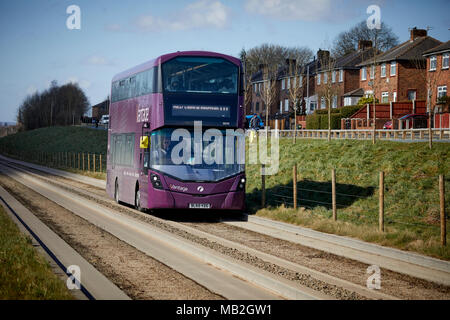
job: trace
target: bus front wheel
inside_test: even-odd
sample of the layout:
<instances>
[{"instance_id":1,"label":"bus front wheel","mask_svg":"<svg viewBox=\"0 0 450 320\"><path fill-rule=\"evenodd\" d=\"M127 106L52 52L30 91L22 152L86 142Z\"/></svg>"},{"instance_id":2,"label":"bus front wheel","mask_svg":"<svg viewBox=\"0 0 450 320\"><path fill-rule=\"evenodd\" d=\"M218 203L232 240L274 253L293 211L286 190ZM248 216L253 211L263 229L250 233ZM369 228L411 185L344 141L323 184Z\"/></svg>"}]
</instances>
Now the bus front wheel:
<instances>
[{"instance_id":1,"label":"bus front wheel","mask_svg":"<svg viewBox=\"0 0 450 320\"><path fill-rule=\"evenodd\" d=\"M144 210L141 206L141 200L139 187L137 186L135 194L135 209L141 212L144 212Z\"/></svg>"}]
</instances>

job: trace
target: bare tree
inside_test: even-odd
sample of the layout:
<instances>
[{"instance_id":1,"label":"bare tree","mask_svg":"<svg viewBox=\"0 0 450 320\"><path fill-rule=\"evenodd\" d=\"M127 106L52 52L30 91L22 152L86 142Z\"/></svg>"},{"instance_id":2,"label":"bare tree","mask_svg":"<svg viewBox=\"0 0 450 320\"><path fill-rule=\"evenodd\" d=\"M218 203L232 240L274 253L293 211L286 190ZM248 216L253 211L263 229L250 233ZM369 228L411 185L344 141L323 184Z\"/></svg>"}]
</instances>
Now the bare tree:
<instances>
[{"instance_id":1,"label":"bare tree","mask_svg":"<svg viewBox=\"0 0 450 320\"><path fill-rule=\"evenodd\" d=\"M305 66L305 62L300 62L296 59L297 60L290 60L289 63L288 76L294 81L290 81L291 85L288 89L289 95L289 99L291 107L294 112L294 134L293 143L296 144L297 128L297 114L300 110L303 100L305 92L303 82L303 77Z\"/></svg>"},{"instance_id":2,"label":"bare tree","mask_svg":"<svg viewBox=\"0 0 450 320\"><path fill-rule=\"evenodd\" d=\"M276 87L277 81L278 69L277 65L273 64L265 64L263 68L263 87L261 93L261 97L265 105L266 131L266 135L268 130L269 118L269 114L272 106L275 101L277 93Z\"/></svg>"},{"instance_id":3,"label":"bare tree","mask_svg":"<svg viewBox=\"0 0 450 320\"><path fill-rule=\"evenodd\" d=\"M378 49L385 51L390 49L398 44L398 37L393 33L392 29L383 22L381 24L381 29L368 29L366 21L362 21L354 26L349 30L341 33L337 36L334 42L333 55L338 56L342 56L351 52L356 51L358 44L358 40L363 40L374 39L376 36L378 40Z\"/></svg>"},{"instance_id":4,"label":"bare tree","mask_svg":"<svg viewBox=\"0 0 450 320\"><path fill-rule=\"evenodd\" d=\"M319 72L324 75L323 83L318 90L318 97L325 99L328 110L328 141L331 141L331 112L333 99L337 98L338 91L337 86L332 82L331 75L335 69L336 63L336 59L331 56L328 51L328 54L324 54L318 57L318 60L320 64L320 68Z\"/></svg>"}]
</instances>

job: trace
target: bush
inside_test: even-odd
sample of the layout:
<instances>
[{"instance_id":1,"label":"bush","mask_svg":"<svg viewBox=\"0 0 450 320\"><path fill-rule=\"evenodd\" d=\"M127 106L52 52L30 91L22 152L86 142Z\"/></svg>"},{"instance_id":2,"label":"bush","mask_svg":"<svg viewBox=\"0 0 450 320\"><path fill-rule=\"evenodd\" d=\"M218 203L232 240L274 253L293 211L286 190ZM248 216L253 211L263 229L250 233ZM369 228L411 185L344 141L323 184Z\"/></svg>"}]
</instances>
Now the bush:
<instances>
[{"instance_id":1,"label":"bush","mask_svg":"<svg viewBox=\"0 0 450 320\"><path fill-rule=\"evenodd\" d=\"M363 106L367 104L373 104L373 97L371 96L369 97L362 97L358 102L358 106ZM379 100L377 99L374 100L376 101L374 102L379 103Z\"/></svg>"},{"instance_id":2,"label":"bush","mask_svg":"<svg viewBox=\"0 0 450 320\"><path fill-rule=\"evenodd\" d=\"M320 110L316 110L313 115L307 116L306 121L307 125L306 128L312 130L324 130L328 129L328 109L322 109ZM362 107L358 106L348 106L335 109L331 109L331 129L341 129L341 120L349 117L358 111Z\"/></svg>"}]
</instances>

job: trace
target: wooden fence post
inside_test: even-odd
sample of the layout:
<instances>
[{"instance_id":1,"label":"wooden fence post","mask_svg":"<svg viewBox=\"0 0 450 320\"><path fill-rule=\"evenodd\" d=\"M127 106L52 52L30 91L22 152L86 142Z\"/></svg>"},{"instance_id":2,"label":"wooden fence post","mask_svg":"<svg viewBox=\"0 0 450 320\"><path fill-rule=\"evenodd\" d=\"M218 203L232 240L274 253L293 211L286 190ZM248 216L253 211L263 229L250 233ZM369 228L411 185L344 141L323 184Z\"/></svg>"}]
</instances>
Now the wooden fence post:
<instances>
[{"instance_id":1,"label":"wooden fence post","mask_svg":"<svg viewBox=\"0 0 450 320\"><path fill-rule=\"evenodd\" d=\"M262 208L265 208L266 200L265 180L265 166L266 165L262 164L261 169L262 189L261 202Z\"/></svg>"},{"instance_id":2,"label":"wooden fence post","mask_svg":"<svg viewBox=\"0 0 450 320\"><path fill-rule=\"evenodd\" d=\"M332 201L333 219L335 221L337 221L337 217L336 198L336 173L334 167L332 170Z\"/></svg>"},{"instance_id":3,"label":"wooden fence post","mask_svg":"<svg viewBox=\"0 0 450 320\"><path fill-rule=\"evenodd\" d=\"M91 154L87 153L87 157L88 169L87 171L91 171L90 160L90 155Z\"/></svg>"},{"instance_id":4,"label":"wooden fence post","mask_svg":"<svg viewBox=\"0 0 450 320\"><path fill-rule=\"evenodd\" d=\"M297 164L295 164L293 168L293 199L294 209L297 209Z\"/></svg>"},{"instance_id":5,"label":"wooden fence post","mask_svg":"<svg viewBox=\"0 0 450 320\"><path fill-rule=\"evenodd\" d=\"M93 170L95 174L96 171L96 155L94 152L93 157Z\"/></svg>"},{"instance_id":6,"label":"wooden fence post","mask_svg":"<svg viewBox=\"0 0 450 320\"><path fill-rule=\"evenodd\" d=\"M82 153L82 170L85 171L85 155L86 154Z\"/></svg>"},{"instance_id":7,"label":"wooden fence post","mask_svg":"<svg viewBox=\"0 0 450 320\"><path fill-rule=\"evenodd\" d=\"M103 173L102 162L102 154L100 154L99 157L99 163L100 169L99 167L101 173L102 171Z\"/></svg>"},{"instance_id":8,"label":"wooden fence post","mask_svg":"<svg viewBox=\"0 0 450 320\"><path fill-rule=\"evenodd\" d=\"M384 232L384 172L382 171L380 172L379 193L379 230L380 232Z\"/></svg>"},{"instance_id":9,"label":"wooden fence post","mask_svg":"<svg viewBox=\"0 0 450 320\"><path fill-rule=\"evenodd\" d=\"M440 175L439 178L440 201L440 212L441 232L441 242L442 246L446 246L446 225L445 204L445 184L444 175Z\"/></svg>"}]
</instances>

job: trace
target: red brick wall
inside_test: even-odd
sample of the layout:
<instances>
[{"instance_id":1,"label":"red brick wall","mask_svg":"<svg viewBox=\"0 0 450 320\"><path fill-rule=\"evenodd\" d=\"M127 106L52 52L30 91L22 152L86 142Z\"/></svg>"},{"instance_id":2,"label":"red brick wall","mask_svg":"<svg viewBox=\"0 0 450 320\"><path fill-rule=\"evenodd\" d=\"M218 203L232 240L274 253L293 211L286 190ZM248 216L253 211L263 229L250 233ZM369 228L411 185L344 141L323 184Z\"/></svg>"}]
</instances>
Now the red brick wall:
<instances>
[{"instance_id":1,"label":"red brick wall","mask_svg":"<svg viewBox=\"0 0 450 320\"><path fill-rule=\"evenodd\" d=\"M408 90L416 90L416 100L422 100L426 99L426 70L418 68L418 66L413 63L404 62L406 63L398 63L399 80L398 87L398 101L404 101L408 100L408 95L407 97Z\"/></svg>"},{"instance_id":2,"label":"red brick wall","mask_svg":"<svg viewBox=\"0 0 450 320\"><path fill-rule=\"evenodd\" d=\"M442 86L447 86L447 96L450 96L450 69L442 69L442 54L437 55L437 64L436 71L430 71L430 57L427 58L427 78L430 84L434 84L432 91L432 96L431 105L434 106L437 100L437 87Z\"/></svg>"}]
</instances>

